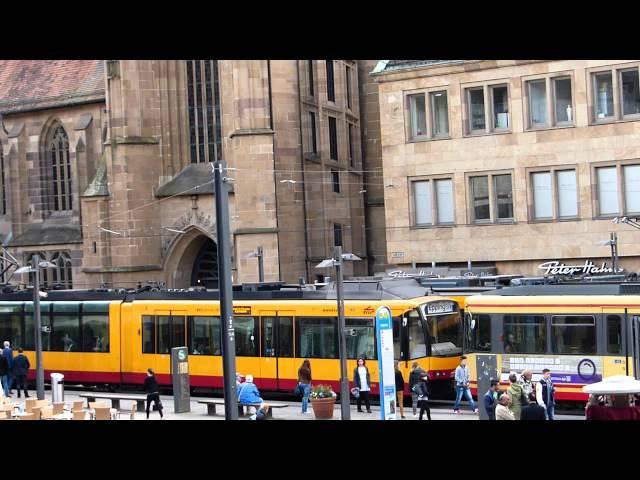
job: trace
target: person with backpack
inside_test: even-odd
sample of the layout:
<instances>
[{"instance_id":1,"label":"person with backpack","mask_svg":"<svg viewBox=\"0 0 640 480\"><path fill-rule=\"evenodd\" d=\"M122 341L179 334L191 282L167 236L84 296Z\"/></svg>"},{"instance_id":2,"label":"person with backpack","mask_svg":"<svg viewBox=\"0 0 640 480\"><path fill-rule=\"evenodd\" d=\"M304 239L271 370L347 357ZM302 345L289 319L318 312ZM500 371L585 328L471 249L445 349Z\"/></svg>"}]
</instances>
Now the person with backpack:
<instances>
[{"instance_id":1,"label":"person with backpack","mask_svg":"<svg viewBox=\"0 0 640 480\"><path fill-rule=\"evenodd\" d=\"M490 383L490 387L488 391L484 394L484 407L487 414L489 418L487 419L494 421L496 420L495 411L496 406L498 402L498 393L497 391L499 383L498 380L492 379Z\"/></svg>"},{"instance_id":2,"label":"person with backpack","mask_svg":"<svg viewBox=\"0 0 640 480\"><path fill-rule=\"evenodd\" d=\"M396 397L397 403L399 407L400 411L401 418L403 419L405 418L404 413L403 399L404 397L404 386L405 384L404 379L399 367L399 361L395 361L395 377Z\"/></svg>"},{"instance_id":3,"label":"person with backpack","mask_svg":"<svg viewBox=\"0 0 640 480\"><path fill-rule=\"evenodd\" d=\"M418 400L418 395L415 390L416 385L420 382L420 379L426 375L426 371L422 369L417 361L413 361L411 371L409 377L409 388L411 392L412 400L412 404L413 414L414 418L418 418L417 410Z\"/></svg>"},{"instance_id":4,"label":"person with backpack","mask_svg":"<svg viewBox=\"0 0 640 480\"><path fill-rule=\"evenodd\" d=\"M428 375L425 371L424 377L423 375L415 386L418 397L418 404L420 407L419 420L421 421L423 417L423 413L426 411L428 420L431 420L431 416L429 404L430 391Z\"/></svg>"},{"instance_id":5,"label":"person with backpack","mask_svg":"<svg viewBox=\"0 0 640 480\"><path fill-rule=\"evenodd\" d=\"M509 380L511 384L507 391L511 399L511 410L514 416L515 420L520 420L521 412L524 406L528 405L528 399L523 389L522 385L519 384L517 380L517 375L514 373L510 373Z\"/></svg>"}]
</instances>

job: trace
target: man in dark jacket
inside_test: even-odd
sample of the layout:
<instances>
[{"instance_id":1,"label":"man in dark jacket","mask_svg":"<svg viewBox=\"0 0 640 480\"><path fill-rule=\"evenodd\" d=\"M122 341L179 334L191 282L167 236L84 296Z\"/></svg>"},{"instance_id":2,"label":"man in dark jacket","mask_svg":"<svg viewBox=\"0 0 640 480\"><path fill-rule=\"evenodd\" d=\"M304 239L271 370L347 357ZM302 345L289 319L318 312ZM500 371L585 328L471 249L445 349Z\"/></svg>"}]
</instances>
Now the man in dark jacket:
<instances>
[{"instance_id":1,"label":"man in dark jacket","mask_svg":"<svg viewBox=\"0 0 640 480\"><path fill-rule=\"evenodd\" d=\"M19 347L18 351L18 355L14 359L14 367L13 371L15 378L17 393L18 398L21 398L20 389L22 388L24 391L25 398L29 397L27 389L27 374L30 367L30 363L28 358L23 354L23 349Z\"/></svg>"},{"instance_id":2,"label":"man in dark jacket","mask_svg":"<svg viewBox=\"0 0 640 480\"><path fill-rule=\"evenodd\" d=\"M528 405L522 409L521 414L520 420L546 420L545 408L537 404L535 395L532 391L528 396L529 401Z\"/></svg>"},{"instance_id":3,"label":"man in dark jacket","mask_svg":"<svg viewBox=\"0 0 640 480\"><path fill-rule=\"evenodd\" d=\"M491 380L490 388L484 396L484 407L489 419L494 421L496 420L495 413L495 407L497 403L498 393L497 391L499 383L498 380Z\"/></svg>"},{"instance_id":4,"label":"man in dark jacket","mask_svg":"<svg viewBox=\"0 0 640 480\"><path fill-rule=\"evenodd\" d=\"M2 354L7 360L8 365L7 380L6 382L7 386L5 389L5 395L10 396L13 380L13 351L10 345L10 341L4 341L4 346ZM3 387L5 385L3 382Z\"/></svg>"}]
</instances>

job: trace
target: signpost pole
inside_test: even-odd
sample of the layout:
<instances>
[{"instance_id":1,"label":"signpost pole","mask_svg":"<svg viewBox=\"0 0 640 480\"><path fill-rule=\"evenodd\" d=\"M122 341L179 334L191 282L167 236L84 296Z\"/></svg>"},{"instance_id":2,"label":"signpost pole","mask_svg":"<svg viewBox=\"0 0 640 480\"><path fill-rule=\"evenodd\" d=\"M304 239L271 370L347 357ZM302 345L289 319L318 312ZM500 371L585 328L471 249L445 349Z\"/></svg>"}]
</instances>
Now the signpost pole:
<instances>
[{"instance_id":1,"label":"signpost pole","mask_svg":"<svg viewBox=\"0 0 640 480\"><path fill-rule=\"evenodd\" d=\"M32 267L34 276L33 295L34 321L36 356L36 378L37 400L45 400L44 377L42 345L42 331L40 305L40 257L37 253L32 258Z\"/></svg>"},{"instance_id":2,"label":"signpost pole","mask_svg":"<svg viewBox=\"0 0 640 480\"><path fill-rule=\"evenodd\" d=\"M339 335L340 374L341 420L350 420L350 404L346 352L345 324L344 309L343 280L342 261L342 246L336 246L334 252L334 257L336 272L337 303Z\"/></svg>"},{"instance_id":3,"label":"signpost pole","mask_svg":"<svg viewBox=\"0 0 640 480\"><path fill-rule=\"evenodd\" d=\"M379 369L379 378L380 412L381 420L395 420L397 408L396 399L394 361L392 317L390 309L385 306L380 306L376 312L376 326Z\"/></svg>"}]
</instances>

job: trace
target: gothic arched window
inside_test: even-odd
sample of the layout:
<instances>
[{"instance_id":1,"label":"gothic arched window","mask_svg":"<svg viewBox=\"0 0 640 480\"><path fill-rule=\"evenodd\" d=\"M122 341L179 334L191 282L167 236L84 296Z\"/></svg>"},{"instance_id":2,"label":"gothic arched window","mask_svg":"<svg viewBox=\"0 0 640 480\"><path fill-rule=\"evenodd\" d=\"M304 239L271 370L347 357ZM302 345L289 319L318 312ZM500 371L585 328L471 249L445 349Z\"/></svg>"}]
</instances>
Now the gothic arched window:
<instances>
[{"instance_id":1,"label":"gothic arched window","mask_svg":"<svg viewBox=\"0 0 640 480\"><path fill-rule=\"evenodd\" d=\"M218 72L218 65L216 60L186 60L187 72L187 93L191 163L213 162L222 158L221 151L221 123L220 98Z\"/></svg>"},{"instance_id":2,"label":"gothic arched window","mask_svg":"<svg viewBox=\"0 0 640 480\"><path fill-rule=\"evenodd\" d=\"M55 252L52 256L50 261L57 267L52 269L52 285L58 284L62 285L67 289L72 288L72 269L71 260L67 252Z\"/></svg>"},{"instance_id":3,"label":"gothic arched window","mask_svg":"<svg viewBox=\"0 0 640 480\"><path fill-rule=\"evenodd\" d=\"M46 252L31 252L26 254L25 255L25 265L31 266L33 257L34 255L38 254L41 262L47 260ZM43 267L40 271L40 288L48 288L48 269ZM34 284L34 273L29 273L29 284L32 285Z\"/></svg>"},{"instance_id":4,"label":"gothic arched window","mask_svg":"<svg viewBox=\"0 0 640 480\"><path fill-rule=\"evenodd\" d=\"M53 211L67 211L72 210L72 200L71 165L69 153L69 143L68 136L61 124L57 123L51 128L46 146L47 166L49 170L49 188L47 189L49 209Z\"/></svg>"}]
</instances>

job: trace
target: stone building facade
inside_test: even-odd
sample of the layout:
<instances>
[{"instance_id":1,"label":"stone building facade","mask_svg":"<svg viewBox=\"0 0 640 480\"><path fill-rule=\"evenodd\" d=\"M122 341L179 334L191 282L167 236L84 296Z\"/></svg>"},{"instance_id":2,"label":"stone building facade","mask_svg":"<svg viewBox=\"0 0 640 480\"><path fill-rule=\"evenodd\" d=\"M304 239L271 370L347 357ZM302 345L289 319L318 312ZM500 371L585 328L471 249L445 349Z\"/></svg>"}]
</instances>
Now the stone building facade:
<instances>
[{"instance_id":1,"label":"stone building facade","mask_svg":"<svg viewBox=\"0 0 640 480\"><path fill-rule=\"evenodd\" d=\"M229 198L235 282L258 281L257 260L248 254L263 246L265 281L297 282L300 277L310 281L332 272L316 270L314 265L331 255L336 243L364 260L346 265L346 274L364 275L368 272L363 174L362 114L360 108L361 86L375 83L369 75L363 76L360 62L337 60L188 60L113 60L105 61L0 61L0 93L3 213L0 217L0 232L9 251L22 265L36 251L57 265L46 272L46 283L84 289L103 285L131 287L145 281L163 282L168 288L217 285L217 249L212 162L226 159L232 184Z\"/></svg>"},{"instance_id":2,"label":"stone building facade","mask_svg":"<svg viewBox=\"0 0 640 480\"><path fill-rule=\"evenodd\" d=\"M479 61L413 60L379 62L372 75L379 84L379 95L386 230L387 261L406 266L465 265L468 260L480 265L497 267L498 273L542 274L539 264L552 260L572 264L610 262L610 247L600 243L617 232L620 266L630 271L640 271L640 245L637 232L629 225L611 223L615 218L640 216L640 62L612 60L574 61Z\"/></svg>"}]
</instances>

